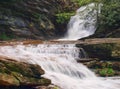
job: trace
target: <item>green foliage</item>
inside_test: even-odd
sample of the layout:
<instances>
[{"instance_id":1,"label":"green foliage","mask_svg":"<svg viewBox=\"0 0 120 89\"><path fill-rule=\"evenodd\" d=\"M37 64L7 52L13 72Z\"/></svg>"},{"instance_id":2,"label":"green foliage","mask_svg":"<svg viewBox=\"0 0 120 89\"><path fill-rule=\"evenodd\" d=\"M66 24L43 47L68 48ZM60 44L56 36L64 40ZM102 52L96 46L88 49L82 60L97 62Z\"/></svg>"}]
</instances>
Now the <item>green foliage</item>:
<instances>
[{"instance_id":1,"label":"green foliage","mask_svg":"<svg viewBox=\"0 0 120 89\"><path fill-rule=\"evenodd\" d=\"M15 37L13 35L7 36L7 34L3 33L0 35L0 40L11 40L11 39Z\"/></svg>"},{"instance_id":2,"label":"green foliage","mask_svg":"<svg viewBox=\"0 0 120 89\"><path fill-rule=\"evenodd\" d=\"M99 72L100 75L103 76L112 76L116 73L115 72L112 68L103 68L105 69L101 69Z\"/></svg>"},{"instance_id":3,"label":"green foliage","mask_svg":"<svg viewBox=\"0 0 120 89\"><path fill-rule=\"evenodd\" d=\"M102 0L103 6L101 12L101 13L98 18L99 22L98 25L99 29L98 32L109 32L114 31L111 29L116 29L120 27L120 1L118 0Z\"/></svg>"},{"instance_id":4,"label":"green foliage","mask_svg":"<svg viewBox=\"0 0 120 89\"><path fill-rule=\"evenodd\" d=\"M113 76L115 74L115 70L111 67L113 67L112 63L108 62L107 63L103 63L102 65L102 69L99 70L99 74L102 76Z\"/></svg>"},{"instance_id":5,"label":"green foliage","mask_svg":"<svg viewBox=\"0 0 120 89\"><path fill-rule=\"evenodd\" d=\"M10 38L4 33L0 35L0 39L5 40L9 40Z\"/></svg>"},{"instance_id":6,"label":"green foliage","mask_svg":"<svg viewBox=\"0 0 120 89\"><path fill-rule=\"evenodd\" d=\"M110 1L112 2L108 1L110 2L104 4L102 8L102 12L100 16L100 25L107 28L115 28L119 26L120 26L120 2L114 2Z\"/></svg>"},{"instance_id":7,"label":"green foliage","mask_svg":"<svg viewBox=\"0 0 120 89\"><path fill-rule=\"evenodd\" d=\"M68 13L64 12L65 13L60 13L56 14L56 22L62 24L69 21L70 17L74 15L76 13L72 12Z\"/></svg>"},{"instance_id":8,"label":"green foliage","mask_svg":"<svg viewBox=\"0 0 120 89\"><path fill-rule=\"evenodd\" d=\"M71 1L77 2L78 5L81 6L94 2L100 2L102 0L73 0Z\"/></svg>"}]
</instances>

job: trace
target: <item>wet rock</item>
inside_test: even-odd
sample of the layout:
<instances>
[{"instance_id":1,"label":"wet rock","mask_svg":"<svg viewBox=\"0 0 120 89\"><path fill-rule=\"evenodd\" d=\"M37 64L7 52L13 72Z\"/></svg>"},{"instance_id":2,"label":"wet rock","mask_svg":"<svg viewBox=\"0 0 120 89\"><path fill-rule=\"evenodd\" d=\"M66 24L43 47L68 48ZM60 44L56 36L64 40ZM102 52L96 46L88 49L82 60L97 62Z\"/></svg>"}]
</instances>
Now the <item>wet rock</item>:
<instances>
[{"instance_id":1,"label":"wet rock","mask_svg":"<svg viewBox=\"0 0 120 89\"><path fill-rule=\"evenodd\" d=\"M93 62L84 63L87 67L91 69L99 76L105 76L103 77L108 76L120 76L120 62L118 61L91 61Z\"/></svg>"},{"instance_id":2,"label":"wet rock","mask_svg":"<svg viewBox=\"0 0 120 89\"><path fill-rule=\"evenodd\" d=\"M42 74L43 76L44 72L41 68L40 66L31 64L24 63L20 62L14 61L8 58L5 58L1 57L0 60L0 86L30 86L28 87L32 86L30 87L35 86L47 86L52 83L51 82L49 79L48 79L41 77Z\"/></svg>"},{"instance_id":3,"label":"wet rock","mask_svg":"<svg viewBox=\"0 0 120 89\"><path fill-rule=\"evenodd\" d=\"M18 72L25 76L34 77L39 78L42 76L39 76L44 74L44 71L41 69L42 68L37 65L28 64L24 63L14 62L4 61L0 60L0 61L3 65L3 68L0 68L0 70L5 71L5 70L9 72L10 71L14 72ZM3 69L4 67L5 69L6 70Z\"/></svg>"},{"instance_id":4,"label":"wet rock","mask_svg":"<svg viewBox=\"0 0 120 89\"><path fill-rule=\"evenodd\" d=\"M21 85L20 84L19 80L18 80L12 75L11 75L4 73L0 73L0 85L5 86L14 86L12 85L17 86Z\"/></svg>"},{"instance_id":5,"label":"wet rock","mask_svg":"<svg viewBox=\"0 0 120 89\"><path fill-rule=\"evenodd\" d=\"M111 43L106 43L92 44L86 44L88 45L84 44L85 45L79 45L79 47L82 47L88 55L90 58L97 58L103 60L120 60L120 43L112 43L112 41L111 39Z\"/></svg>"}]
</instances>

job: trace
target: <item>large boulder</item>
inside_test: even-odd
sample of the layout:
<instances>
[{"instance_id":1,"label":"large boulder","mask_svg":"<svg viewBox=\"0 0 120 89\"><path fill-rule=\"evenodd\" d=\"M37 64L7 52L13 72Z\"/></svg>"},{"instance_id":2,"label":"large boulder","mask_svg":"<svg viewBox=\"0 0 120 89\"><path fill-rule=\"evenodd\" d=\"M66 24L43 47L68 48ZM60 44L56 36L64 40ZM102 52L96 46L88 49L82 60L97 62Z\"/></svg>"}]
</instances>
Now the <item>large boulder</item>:
<instances>
[{"instance_id":1,"label":"large boulder","mask_svg":"<svg viewBox=\"0 0 120 89\"><path fill-rule=\"evenodd\" d=\"M111 43L105 43L95 44L79 45L79 47L82 47L88 55L90 58L97 58L103 60L120 60L120 43L112 43L112 40Z\"/></svg>"},{"instance_id":2,"label":"large boulder","mask_svg":"<svg viewBox=\"0 0 120 89\"><path fill-rule=\"evenodd\" d=\"M30 87L34 86L32 87L39 86L47 86L52 83L51 82L49 79L47 79L40 76L44 74L44 73L43 69L40 66L31 64L24 63L15 61L8 58L6 58L0 57L0 89L2 89L3 85L5 89L5 86L8 87L7 89L9 89L10 86L11 87L19 87L23 86ZM20 88L15 88L18 89Z\"/></svg>"}]
</instances>

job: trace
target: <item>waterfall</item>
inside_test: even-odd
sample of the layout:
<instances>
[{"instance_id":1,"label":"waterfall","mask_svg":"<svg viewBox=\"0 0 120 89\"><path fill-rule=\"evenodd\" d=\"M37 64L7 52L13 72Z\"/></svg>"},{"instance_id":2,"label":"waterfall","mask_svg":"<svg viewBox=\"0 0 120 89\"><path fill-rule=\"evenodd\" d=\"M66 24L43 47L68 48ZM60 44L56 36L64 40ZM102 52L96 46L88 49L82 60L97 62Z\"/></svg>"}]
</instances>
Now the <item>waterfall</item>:
<instances>
[{"instance_id":1,"label":"waterfall","mask_svg":"<svg viewBox=\"0 0 120 89\"><path fill-rule=\"evenodd\" d=\"M80 49L75 46L75 44L46 44L42 43L44 44L30 45L23 45L5 46L0 46L0 56L3 56L8 57L21 62L25 62L33 64L37 64L41 66L45 71L45 74L42 76L52 80L52 83L58 86L62 89L119 89L120 87L120 79L104 78L96 77L94 73L87 68L87 67L80 63L77 63L77 60L83 57L86 57L83 49ZM97 14L100 10L97 13L97 10L95 8L96 5L93 3L86 6L84 6L77 10L77 14L71 18L71 19L68 25L68 30L67 34L63 40L65 39L68 40L76 40L94 34L95 30L96 30Z\"/></svg>"},{"instance_id":2,"label":"waterfall","mask_svg":"<svg viewBox=\"0 0 120 89\"><path fill-rule=\"evenodd\" d=\"M71 18L68 24L68 29L67 33L63 39L60 40L77 40L82 38L87 37L95 33L97 21L97 15L100 13L102 4L90 3L92 4L89 4L85 6L80 7L76 12L76 15L71 17Z\"/></svg>"},{"instance_id":3,"label":"waterfall","mask_svg":"<svg viewBox=\"0 0 120 89\"><path fill-rule=\"evenodd\" d=\"M80 54L78 53L81 53L79 48L75 47L75 44L40 44L36 45L25 45L7 46L0 46L0 56L5 56L13 59L18 61L25 62L29 63L36 64L40 65L45 71L45 75L42 76L52 80L52 83L59 86L62 89L119 89L120 87L120 80L118 79L108 79L110 78L105 79L99 78L95 76L95 74L82 64L77 62L76 60L81 56L79 56Z\"/></svg>"}]
</instances>

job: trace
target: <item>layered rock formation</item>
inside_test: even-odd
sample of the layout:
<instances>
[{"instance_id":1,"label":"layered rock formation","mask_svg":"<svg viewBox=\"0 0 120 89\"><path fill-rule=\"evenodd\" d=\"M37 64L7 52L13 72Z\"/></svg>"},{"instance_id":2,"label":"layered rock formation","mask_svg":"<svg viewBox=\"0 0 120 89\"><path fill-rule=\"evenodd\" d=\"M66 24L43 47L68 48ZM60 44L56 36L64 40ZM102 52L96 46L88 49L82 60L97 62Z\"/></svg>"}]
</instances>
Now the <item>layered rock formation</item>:
<instances>
[{"instance_id":1,"label":"layered rock formation","mask_svg":"<svg viewBox=\"0 0 120 89\"><path fill-rule=\"evenodd\" d=\"M7 89L14 89L12 88L19 89L24 89L25 87L29 87L29 89L32 89L33 87L40 86L47 86L51 84L51 81L48 79L42 77L40 76L44 74L44 72L41 68L40 66L31 64L24 63L15 61L9 58L4 57L0 57L0 89L6 88Z\"/></svg>"},{"instance_id":2,"label":"layered rock formation","mask_svg":"<svg viewBox=\"0 0 120 89\"><path fill-rule=\"evenodd\" d=\"M100 39L95 39L97 40L93 39L93 40L91 39L85 40L87 44L76 45L79 47L82 47L85 51L87 54L89 58L89 60L85 61L83 61L85 65L92 69L98 76L120 76L120 41L118 37L118 41L117 38L113 40L113 38L109 38L109 40L108 40L104 38L103 39L102 38L100 42ZM115 40L116 40L117 40L116 43Z\"/></svg>"},{"instance_id":3,"label":"layered rock formation","mask_svg":"<svg viewBox=\"0 0 120 89\"><path fill-rule=\"evenodd\" d=\"M107 43L103 44L98 44L86 45L82 46L89 56L91 58L98 58L102 60L116 60L114 59L119 60L120 60L120 44L118 43Z\"/></svg>"},{"instance_id":4,"label":"layered rock formation","mask_svg":"<svg viewBox=\"0 0 120 89\"><path fill-rule=\"evenodd\" d=\"M65 9L67 9L66 10L71 8L72 11L72 8L70 7L74 5L69 1L71 0L33 0L9 0L11 1L6 0L2 0L1 2L0 0L0 36L0 40L4 39L15 38L21 38L38 39L49 39L55 37L56 37L55 30L56 28L55 23L55 17L56 13L57 13ZM72 5L70 5L71 3Z\"/></svg>"}]
</instances>

